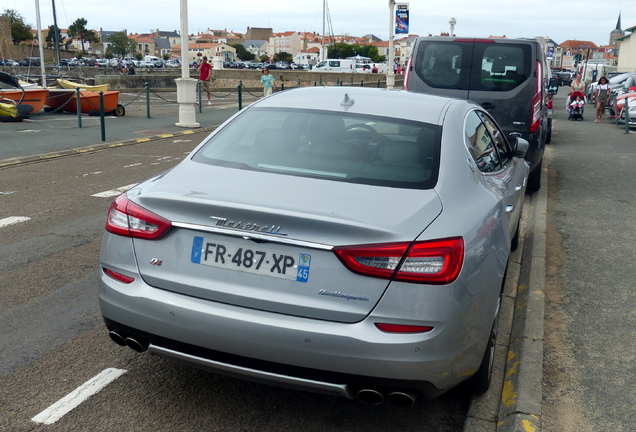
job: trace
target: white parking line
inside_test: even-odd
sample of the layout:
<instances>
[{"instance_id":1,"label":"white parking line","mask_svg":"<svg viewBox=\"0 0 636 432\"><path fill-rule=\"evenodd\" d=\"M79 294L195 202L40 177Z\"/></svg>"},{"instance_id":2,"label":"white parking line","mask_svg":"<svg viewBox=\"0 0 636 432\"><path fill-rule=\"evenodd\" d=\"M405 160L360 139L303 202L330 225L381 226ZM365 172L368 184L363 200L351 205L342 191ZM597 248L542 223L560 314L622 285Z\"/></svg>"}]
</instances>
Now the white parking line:
<instances>
[{"instance_id":1,"label":"white parking line","mask_svg":"<svg viewBox=\"0 0 636 432\"><path fill-rule=\"evenodd\" d=\"M79 387L75 390L46 409L31 419L37 423L52 424L86 400L91 396L96 394L117 378L128 371L121 369L110 368L105 370Z\"/></svg>"},{"instance_id":2,"label":"white parking line","mask_svg":"<svg viewBox=\"0 0 636 432\"><path fill-rule=\"evenodd\" d=\"M97 193L90 196L97 197L110 197L117 196L130 189L137 185L137 183L133 184L132 184L114 189L98 193Z\"/></svg>"},{"instance_id":3,"label":"white parking line","mask_svg":"<svg viewBox=\"0 0 636 432\"><path fill-rule=\"evenodd\" d=\"M13 224L22 222L27 221L31 219L32 218L28 217L12 216L14 217L9 217L1 219L0 220L0 228L2 228Z\"/></svg>"}]
</instances>

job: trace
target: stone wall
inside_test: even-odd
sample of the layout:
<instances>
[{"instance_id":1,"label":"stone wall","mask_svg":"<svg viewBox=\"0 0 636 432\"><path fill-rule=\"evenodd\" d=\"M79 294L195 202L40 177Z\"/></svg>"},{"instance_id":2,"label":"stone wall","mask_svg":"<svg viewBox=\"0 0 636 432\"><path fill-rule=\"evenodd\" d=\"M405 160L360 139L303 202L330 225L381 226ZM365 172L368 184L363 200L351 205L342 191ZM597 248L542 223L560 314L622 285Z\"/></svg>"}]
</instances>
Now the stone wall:
<instances>
[{"instance_id":1,"label":"stone wall","mask_svg":"<svg viewBox=\"0 0 636 432\"><path fill-rule=\"evenodd\" d=\"M135 68L136 75L123 75L111 68L83 67L73 67L63 69L64 77L84 79L94 84L109 84L109 88L113 90L134 89L143 89L147 81L152 90L176 90L176 84L174 80L181 77L181 69L147 69ZM326 85L335 85L338 81L346 85L352 85L360 86L362 81L364 86L377 87L380 79L379 87L386 87L386 76L382 74L358 73L316 73L308 71L271 70L271 74L275 77L279 89L283 83L286 88L298 86L299 78L301 86ZM257 70L222 69L213 71L212 89L220 92L236 88L240 82L249 89L257 89L260 83L261 71ZM16 75L28 76L39 80L40 67L27 67L4 68L0 69ZM404 80L404 75L395 75L395 88L401 88ZM58 70L46 67L47 77L51 78L59 74ZM191 69L190 78L197 78L196 70Z\"/></svg>"}]
</instances>

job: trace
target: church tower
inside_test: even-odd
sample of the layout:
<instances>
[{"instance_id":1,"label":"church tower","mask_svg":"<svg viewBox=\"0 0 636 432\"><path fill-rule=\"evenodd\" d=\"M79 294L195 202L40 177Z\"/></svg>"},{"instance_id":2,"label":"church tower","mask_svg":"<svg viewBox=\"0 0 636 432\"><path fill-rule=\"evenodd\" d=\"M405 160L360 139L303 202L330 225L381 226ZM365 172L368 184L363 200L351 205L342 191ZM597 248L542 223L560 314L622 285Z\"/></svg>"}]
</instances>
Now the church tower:
<instances>
[{"instance_id":1,"label":"church tower","mask_svg":"<svg viewBox=\"0 0 636 432\"><path fill-rule=\"evenodd\" d=\"M616 49L620 48L619 47L619 43L616 42L616 39L623 37L625 33L624 32L621 28L621 15L619 12L619 15L616 28L615 29L611 31L609 39L609 45Z\"/></svg>"}]
</instances>

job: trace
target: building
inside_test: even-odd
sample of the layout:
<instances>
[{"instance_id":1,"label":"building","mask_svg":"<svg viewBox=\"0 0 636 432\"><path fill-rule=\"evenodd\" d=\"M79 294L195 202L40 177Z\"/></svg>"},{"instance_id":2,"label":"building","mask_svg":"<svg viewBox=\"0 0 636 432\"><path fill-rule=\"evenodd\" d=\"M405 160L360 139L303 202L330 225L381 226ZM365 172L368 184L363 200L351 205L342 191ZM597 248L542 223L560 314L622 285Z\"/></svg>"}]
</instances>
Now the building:
<instances>
[{"instance_id":1,"label":"building","mask_svg":"<svg viewBox=\"0 0 636 432\"><path fill-rule=\"evenodd\" d=\"M636 72L636 40L632 37L636 30L636 26L635 26L625 29L625 35L622 37L615 40L619 45L618 65L618 70L628 72Z\"/></svg>"},{"instance_id":2,"label":"building","mask_svg":"<svg viewBox=\"0 0 636 432\"><path fill-rule=\"evenodd\" d=\"M189 42L188 51L183 61L199 61L201 57L205 56L211 60L215 57L223 57L223 62L230 62L235 60L236 56L236 49L224 43L217 43L203 42L199 43L195 42ZM176 45L172 47L172 56L177 58L182 57L181 49L181 45Z\"/></svg>"},{"instance_id":3,"label":"building","mask_svg":"<svg viewBox=\"0 0 636 432\"><path fill-rule=\"evenodd\" d=\"M269 45L268 41L264 40L247 40L242 44L247 51L254 55L257 60L264 55L268 55L268 51Z\"/></svg>"},{"instance_id":4,"label":"building","mask_svg":"<svg viewBox=\"0 0 636 432\"><path fill-rule=\"evenodd\" d=\"M278 33L274 33L269 39L268 53L270 58L281 52L285 52L295 56L303 49L301 38L299 33L294 31L287 31L289 32Z\"/></svg>"}]
</instances>

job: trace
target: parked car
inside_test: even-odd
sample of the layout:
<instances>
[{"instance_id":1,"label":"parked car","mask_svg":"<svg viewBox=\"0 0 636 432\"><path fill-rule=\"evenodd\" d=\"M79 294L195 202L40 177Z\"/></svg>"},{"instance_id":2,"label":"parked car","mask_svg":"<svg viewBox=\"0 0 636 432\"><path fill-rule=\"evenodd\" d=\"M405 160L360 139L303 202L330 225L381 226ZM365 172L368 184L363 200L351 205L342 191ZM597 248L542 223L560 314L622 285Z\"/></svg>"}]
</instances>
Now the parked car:
<instances>
[{"instance_id":1,"label":"parked car","mask_svg":"<svg viewBox=\"0 0 636 432\"><path fill-rule=\"evenodd\" d=\"M165 67L172 68L179 68L181 67L180 64L178 60L169 60L165 62Z\"/></svg>"},{"instance_id":2,"label":"parked car","mask_svg":"<svg viewBox=\"0 0 636 432\"><path fill-rule=\"evenodd\" d=\"M356 67L355 72L360 73L371 73L372 70L371 65L367 64L356 64Z\"/></svg>"},{"instance_id":3,"label":"parked car","mask_svg":"<svg viewBox=\"0 0 636 432\"><path fill-rule=\"evenodd\" d=\"M574 76L575 75L571 72L559 72L557 75L557 80L559 81L559 85L562 86L570 86L573 80Z\"/></svg>"},{"instance_id":4,"label":"parked car","mask_svg":"<svg viewBox=\"0 0 636 432\"><path fill-rule=\"evenodd\" d=\"M96 59L96 61L99 67L106 67L110 66L110 63L108 59Z\"/></svg>"},{"instance_id":5,"label":"parked car","mask_svg":"<svg viewBox=\"0 0 636 432\"><path fill-rule=\"evenodd\" d=\"M528 183L528 192L540 190L542 159L549 130L548 113L549 92L558 86L556 80L551 81L549 69L541 45L535 39L477 39L446 37L419 37L415 42L405 78L405 89L412 92L420 92L469 99L483 106L495 119L508 136L520 136L531 143L526 158L531 167Z\"/></svg>"},{"instance_id":6,"label":"parked car","mask_svg":"<svg viewBox=\"0 0 636 432\"><path fill-rule=\"evenodd\" d=\"M4 61L4 65L7 66L19 66L19 64L18 62L11 59L5 59Z\"/></svg>"},{"instance_id":7,"label":"parked car","mask_svg":"<svg viewBox=\"0 0 636 432\"><path fill-rule=\"evenodd\" d=\"M399 405L411 405L418 394L433 398L471 377L475 393L486 392L491 378L502 289L510 252L517 245L528 167L523 159L529 143L519 137L510 141L482 107L465 100L382 89L334 86L298 88L259 100L224 123L175 168L139 184L116 199L110 207L101 252L99 278L99 303L110 336L116 343L236 377L377 403L385 399Z\"/></svg>"}]
</instances>

